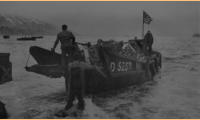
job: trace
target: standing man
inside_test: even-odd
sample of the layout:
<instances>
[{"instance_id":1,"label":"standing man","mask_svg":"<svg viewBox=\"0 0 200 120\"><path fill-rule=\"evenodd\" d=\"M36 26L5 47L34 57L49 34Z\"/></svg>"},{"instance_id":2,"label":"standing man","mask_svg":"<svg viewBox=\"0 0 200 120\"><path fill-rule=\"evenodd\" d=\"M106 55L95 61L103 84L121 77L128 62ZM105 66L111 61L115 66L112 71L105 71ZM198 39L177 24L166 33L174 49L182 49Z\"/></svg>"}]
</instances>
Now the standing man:
<instances>
[{"instance_id":1,"label":"standing man","mask_svg":"<svg viewBox=\"0 0 200 120\"><path fill-rule=\"evenodd\" d=\"M137 38L136 36L134 40L137 40Z\"/></svg>"},{"instance_id":2,"label":"standing man","mask_svg":"<svg viewBox=\"0 0 200 120\"><path fill-rule=\"evenodd\" d=\"M58 33L57 38L52 49L52 51L55 51L55 49L57 45L59 42L60 40L61 46L61 55L62 55L61 59L62 65L66 66L67 65L66 60L66 54L68 54L68 61L69 63L72 58L73 54L73 46L75 42L75 38L72 32L68 31L67 29L67 25L62 25L62 32Z\"/></svg>"},{"instance_id":3,"label":"standing man","mask_svg":"<svg viewBox=\"0 0 200 120\"><path fill-rule=\"evenodd\" d=\"M62 25L62 32L58 33L57 38L52 49L52 51L55 51L55 49L57 45L59 42L60 40L61 46L61 61L62 65L67 67L69 66L67 66L70 61L72 60L74 47L73 45L75 44L75 38L72 32L68 31L67 29L67 25ZM68 76L69 74L67 69L66 72L66 73L64 77L65 79L65 86L67 92L68 89ZM66 54L68 54L68 59L66 64L66 62Z\"/></svg>"},{"instance_id":4,"label":"standing man","mask_svg":"<svg viewBox=\"0 0 200 120\"><path fill-rule=\"evenodd\" d=\"M149 30L147 33L148 34L148 38L149 38L147 42L148 49L149 53L150 56L152 52L153 38L152 34Z\"/></svg>"},{"instance_id":5,"label":"standing man","mask_svg":"<svg viewBox=\"0 0 200 120\"><path fill-rule=\"evenodd\" d=\"M147 54L151 55L153 42L153 38L152 34L148 29L148 31L145 36L143 42L143 46L144 54L147 55Z\"/></svg>"},{"instance_id":6,"label":"standing man","mask_svg":"<svg viewBox=\"0 0 200 120\"><path fill-rule=\"evenodd\" d=\"M73 57L74 61L69 64L69 68L70 74L69 78L68 95L67 105L65 106L65 110L66 110L70 109L73 105L73 102L76 96L78 100L78 108L79 110L83 110L85 105L84 104L84 99L83 101L85 89L84 71L86 69L90 69L94 67L84 62L81 62L80 59L80 53L75 53Z\"/></svg>"}]
</instances>

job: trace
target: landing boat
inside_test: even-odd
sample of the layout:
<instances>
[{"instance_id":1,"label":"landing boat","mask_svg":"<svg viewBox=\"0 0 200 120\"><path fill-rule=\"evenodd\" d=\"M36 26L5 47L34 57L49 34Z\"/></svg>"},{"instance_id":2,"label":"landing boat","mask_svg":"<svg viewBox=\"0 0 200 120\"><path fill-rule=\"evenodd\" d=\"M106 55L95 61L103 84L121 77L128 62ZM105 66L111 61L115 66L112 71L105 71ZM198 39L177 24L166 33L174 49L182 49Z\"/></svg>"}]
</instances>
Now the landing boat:
<instances>
[{"instance_id":1,"label":"landing boat","mask_svg":"<svg viewBox=\"0 0 200 120\"><path fill-rule=\"evenodd\" d=\"M193 33L193 37L200 37L200 34L196 33L194 35Z\"/></svg>"},{"instance_id":2,"label":"landing boat","mask_svg":"<svg viewBox=\"0 0 200 120\"><path fill-rule=\"evenodd\" d=\"M43 36L31 36L31 38L37 38L35 39L39 38L43 38Z\"/></svg>"},{"instance_id":3,"label":"landing boat","mask_svg":"<svg viewBox=\"0 0 200 120\"><path fill-rule=\"evenodd\" d=\"M77 42L75 46L76 50L80 52L82 57L82 61L84 61L94 66L93 68L84 71L86 91L88 93L97 93L110 90L122 88L136 85L144 83L150 81L152 81L154 76L158 73L161 68L161 60L162 54L156 51L152 51L151 53L144 53L140 43L144 40L130 40L127 42L117 42L113 40L106 41L98 40L97 44L92 46L88 45L84 45L86 49L86 51L80 50ZM25 67L26 71L44 75L48 77L56 78L65 77L67 73L67 68L61 65L61 54L53 52L49 50L36 46L32 46L29 51L32 56L37 62L38 64L29 67L27 66ZM89 57L86 56L87 51L88 51ZM143 39L150 39L147 37ZM65 61L68 63L70 61Z\"/></svg>"},{"instance_id":4,"label":"landing boat","mask_svg":"<svg viewBox=\"0 0 200 120\"><path fill-rule=\"evenodd\" d=\"M23 37L21 38L17 38L18 41L35 41L36 39L37 38L27 37Z\"/></svg>"},{"instance_id":5,"label":"landing boat","mask_svg":"<svg viewBox=\"0 0 200 120\"><path fill-rule=\"evenodd\" d=\"M4 35L3 38L5 39L9 39L11 37L8 35Z\"/></svg>"}]
</instances>

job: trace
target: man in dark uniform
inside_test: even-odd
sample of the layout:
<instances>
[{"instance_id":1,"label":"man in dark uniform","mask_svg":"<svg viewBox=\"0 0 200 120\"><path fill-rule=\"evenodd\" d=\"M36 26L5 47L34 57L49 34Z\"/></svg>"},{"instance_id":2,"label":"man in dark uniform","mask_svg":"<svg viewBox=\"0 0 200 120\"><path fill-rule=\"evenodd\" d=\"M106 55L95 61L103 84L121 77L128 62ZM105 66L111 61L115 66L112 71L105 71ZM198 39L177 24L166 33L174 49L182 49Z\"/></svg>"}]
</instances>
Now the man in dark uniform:
<instances>
[{"instance_id":1,"label":"man in dark uniform","mask_svg":"<svg viewBox=\"0 0 200 120\"><path fill-rule=\"evenodd\" d=\"M55 51L55 49L57 45L59 42L60 40L61 46L61 61L62 65L67 67L67 66L70 61L72 61L73 54L74 50L73 52L74 47L73 46L75 42L75 38L72 32L68 31L67 29L67 25L62 25L62 32L58 33L57 38L52 49L52 51ZM68 73L63 77L65 77L65 82L66 92L68 88L67 89L68 85ZM67 61L68 63L66 63L66 54L68 54L68 59ZM66 71L68 72L68 70Z\"/></svg>"},{"instance_id":2,"label":"man in dark uniform","mask_svg":"<svg viewBox=\"0 0 200 120\"><path fill-rule=\"evenodd\" d=\"M84 72L85 69L89 69L93 68L93 66L88 64L84 62L81 62L80 59L80 55L79 53L75 53L73 57L74 61L70 63L68 69L69 67L70 74L69 79L68 96L67 105L65 106L65 110L66 110L70 109L73 105L73 102L76 96L78 100L78 108L79 110L83 110L84 108L84 100L83 100L85 88L83 87L85 87Z\"/></svg>"},{"instance_id":3,"label":"man in dark uniform","mask_svg":"<svg viewBox=\"0 0 200 120\"><path fill-rule=\"evenodd\" d=\"M68 54L68 62L70 62L73 56L73 46L75 42L75 38L72 32L68 31L67 29L67 25L62 25L62 29L63 31L59 33L58 32L57 38L52 49L52 51L55 51L55 49L57 45L59 42L60 40L61 46L61 52L62 56L61 59L62 65L66 66L67 65L66 60L66 54Z\"/></svg>"},{"instance_id":4,"label":"man in dark uniform","mask_svg":"<svg viewBox=\"0 0 200 120\"><path fill-rule=\"evenodd\" d=\"M144 43L143 41L144 45L143 43L144 54L146 55L147 54L151 55L152 51L153 39L152 33L148 30L148 31L145 36L144 39Z\"/></svg>"},{"instance_id":5,"label":"man in dark uniform","mask_svg":"<svg viewBox=\"0 0 200 120\"><path fill-rule=\"evenodd\" d=\"M152 34L149 30L147 34L149 35L149 38L147 42L149 54L150 56L152 52L153 38Z\"/></svg>"}]
</instances>

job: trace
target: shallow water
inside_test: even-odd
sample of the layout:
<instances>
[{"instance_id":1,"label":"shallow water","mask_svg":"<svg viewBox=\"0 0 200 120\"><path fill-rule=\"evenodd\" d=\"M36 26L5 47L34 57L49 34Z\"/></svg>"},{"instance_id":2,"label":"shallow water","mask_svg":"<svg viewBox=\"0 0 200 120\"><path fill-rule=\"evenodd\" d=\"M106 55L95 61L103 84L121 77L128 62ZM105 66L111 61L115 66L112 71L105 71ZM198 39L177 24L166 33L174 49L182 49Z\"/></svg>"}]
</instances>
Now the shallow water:
<instances>
[{"instance_id":1,"label":"shallow water","mask_svg":"<svg viewBox=\"0 0 200 120\"><path fill-rule=\"evenodd\" d=\"M82 118L130 118L135 119L156 118L160 119L171 118L185 118L200 119L200 75L199 73L200 69L200 42L198 38L163 38L155 37L153 49L160 51L163 56L162 60L163 62L161 72L155 77L153 81L138 86L134 86L127 88L105 92L96 95L92 95L92 99L86 99L86 108L83 114ZM29 66L37 63L31 56L27 64L27 58L28 60L30 46L39 46L48 49L52 48L54 42L56 37L54 36L44 36L44 39L37 39L37 41L31 41L25 42L16 40L17 36L11 36L11 38L6 40L0 37L0 49L1 53L10 53L10 60L12 64L13 81L0 85L0 100L6 104L6 108L9 114L9 118L56 118L53 114L62 109L63 109L66 103L66 95L64 85L64 78L53 79L33 73L25 71L24 67L28 64ZM82 43L89 42L95 44L98 38L96 37L77 37L77 41ZM127 41L129 38L125 37L123 38L111 38L120 41L121 40ZM59 44L56 49L56 52L60 53ZM103 38L103 40L109 40L110 38ZM66 117L70 119L74 117Z\"/></svg>"}]
</instances>

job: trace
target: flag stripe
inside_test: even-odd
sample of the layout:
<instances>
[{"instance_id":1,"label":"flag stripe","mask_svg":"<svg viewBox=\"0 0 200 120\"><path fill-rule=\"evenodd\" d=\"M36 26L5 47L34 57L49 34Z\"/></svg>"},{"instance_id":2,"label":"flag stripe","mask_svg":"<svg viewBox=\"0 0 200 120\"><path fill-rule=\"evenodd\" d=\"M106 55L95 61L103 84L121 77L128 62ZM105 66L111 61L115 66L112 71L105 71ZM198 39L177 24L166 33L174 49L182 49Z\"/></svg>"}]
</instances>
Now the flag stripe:
<instances>
[{"instance_id":1,"label":"flag stripe","mask_svg":"<svg viewBox=\"0 0 200 120\"><path fill-rule=\"evenodd\" d=\"M150 23L153 19L144 11L143 12L143 22L147 24L151 24Z\"/></svg>"}]
</instances>

